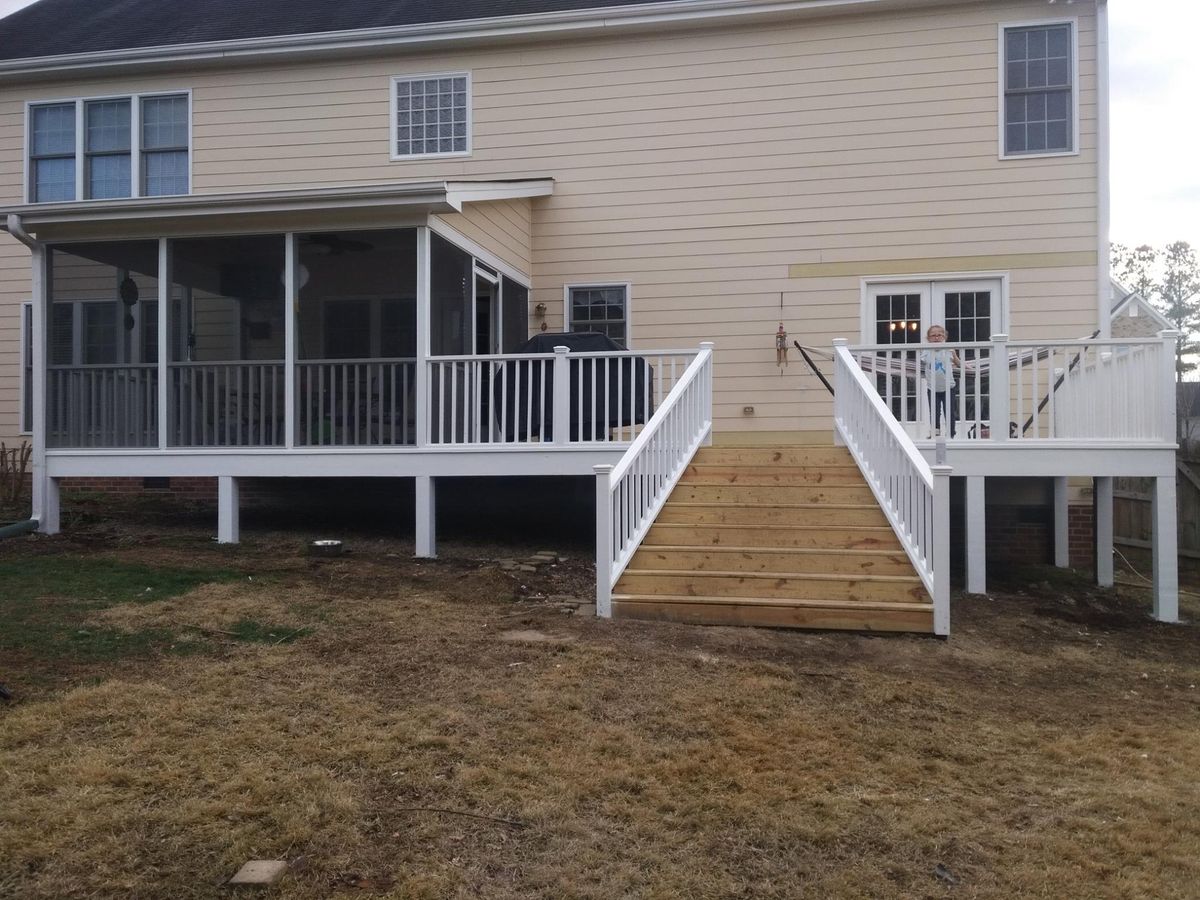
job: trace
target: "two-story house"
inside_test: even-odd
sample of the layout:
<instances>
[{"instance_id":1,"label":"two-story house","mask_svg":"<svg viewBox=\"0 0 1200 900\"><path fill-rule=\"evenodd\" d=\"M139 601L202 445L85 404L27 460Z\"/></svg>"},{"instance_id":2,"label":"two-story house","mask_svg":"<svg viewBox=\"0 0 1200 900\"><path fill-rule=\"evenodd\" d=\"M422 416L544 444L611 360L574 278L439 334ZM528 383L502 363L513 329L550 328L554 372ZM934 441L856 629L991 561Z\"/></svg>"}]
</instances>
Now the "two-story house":
<instances>
[{"instance_id":1,"label":"two-story house","mask_svg":"<svg viewBox=\"0 0 1200 900\"><path fill-rule=\"evenodd\" d=\"M970 591L985 590L987 508L1021 492L1051 496L1056 561L1065 565L1075 479L1094 478L1099 580L1111 583L1111 478L1133 474L1157 479L1156 616L1175 619L1172 335L1109 339L1107 22L1105 0L521 0L517 2L206 2L42 0L0 24L0 437L30 436L34 447L34 516L43 532L57 531L59 483L66 478L216 477L221 540L236 541L240 479L347 476L415 479L418 555L434 554L436 480L447 476L570 475L595 477L600 614L948 633L950 532L960 522ZM816 349L836 398L801 363L792 342ZM613 341L583 344L555 335L582 330ZM926 342L937 325L949 342Z\"/></svg>"}]
</instances>

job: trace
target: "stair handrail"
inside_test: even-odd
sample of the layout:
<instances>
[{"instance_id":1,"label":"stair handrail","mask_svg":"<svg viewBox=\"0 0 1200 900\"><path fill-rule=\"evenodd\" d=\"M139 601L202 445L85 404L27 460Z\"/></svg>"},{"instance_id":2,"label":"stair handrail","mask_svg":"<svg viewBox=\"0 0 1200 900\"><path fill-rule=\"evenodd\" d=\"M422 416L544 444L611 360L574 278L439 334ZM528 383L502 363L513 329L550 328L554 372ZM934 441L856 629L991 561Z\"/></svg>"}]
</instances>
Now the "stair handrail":
<instances>
[{"instance_id":1,"label":"stair handrail","mask_svg":"<svg viewBox=\"0 0 1200 900\"><path fill-rule=\"evenodd\" d=\"M890 410L848 349L848 339L835 339L834 343L835 371L834 416L837 442L846 445L931 597L934 605L934 634L949 635L949 498L951 466L929 464Z\"/></svg>"},{"instance_id":2,"label":"stair handrail","mask_svg":"<svg viewBox=\"0 0 1200 900\"><path fill-rule=\"evenodd\" d=\"M702 342L700 350L637 437L615 465L596 465L596 612L599 617L610 618L612 590L697 450L712 439L712 370L713 342Z\"/></svg>"}]
</instances>

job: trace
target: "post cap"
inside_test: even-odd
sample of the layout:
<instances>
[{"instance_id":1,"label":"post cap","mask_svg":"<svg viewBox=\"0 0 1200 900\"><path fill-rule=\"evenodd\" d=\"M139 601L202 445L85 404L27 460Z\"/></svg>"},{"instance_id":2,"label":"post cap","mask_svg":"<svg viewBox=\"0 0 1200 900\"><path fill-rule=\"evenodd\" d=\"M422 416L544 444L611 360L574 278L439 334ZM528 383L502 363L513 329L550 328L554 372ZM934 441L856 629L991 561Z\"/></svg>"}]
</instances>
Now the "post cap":
<instances>
[{"instance_id":1,"label":"post cap","mask_svg":"<svg viewBox=\"0 0 1200 900\"><path fill-rule=\"evenodd\" d=\"M1009 339L1009 334L999 333L991 335L991 340L993 343L1002 342L1007 342Z\"/></svg>"},{"instance_id":2,"label":"post cap","mask_svg":"<svg viewBox=\"0 0 1200 900\"><path fill-rule=\"evenodd\" d=\"M833 339L832 344L834 346L848 346L849 340L845 338L839 338L841 337Z\"/></svg>"},{"instance_id":3,"label":"post cap","mask_svg":"<svg viewBox=\"0 0 1200 900\"><path fill-rule=\"evenodd\" d=\"M566 346L560 346L562 345L553 347L553 352L557 354L566 354L570 352L570 348Z\"/></svg>"}]
</instances>

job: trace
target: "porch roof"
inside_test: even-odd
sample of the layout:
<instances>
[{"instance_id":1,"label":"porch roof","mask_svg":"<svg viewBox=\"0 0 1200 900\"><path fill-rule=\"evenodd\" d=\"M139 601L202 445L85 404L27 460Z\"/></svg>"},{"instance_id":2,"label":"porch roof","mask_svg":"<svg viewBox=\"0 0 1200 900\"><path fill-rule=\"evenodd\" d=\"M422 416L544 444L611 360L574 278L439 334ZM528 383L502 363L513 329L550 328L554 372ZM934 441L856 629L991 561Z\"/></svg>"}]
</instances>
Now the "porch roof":
<instances>
[{"instance_id":1,"label":"porch roof","mask_svg":"<svg viewBox=\"0 0 1200 900\"><path fill-rule=\"evenodd\" d=\"M29 204L0 210L0 227L10 232L21 229L37 234L40 239L79 238L118 232L125 236L275 229L297 230L311 225L315 227L345 226L349 227L382 226L418 220L432 213L461 212L465 203L545 196L553 193L553 178L492 181L437 181L352 185L311 188Z\"/></svg>"}]
</instances>

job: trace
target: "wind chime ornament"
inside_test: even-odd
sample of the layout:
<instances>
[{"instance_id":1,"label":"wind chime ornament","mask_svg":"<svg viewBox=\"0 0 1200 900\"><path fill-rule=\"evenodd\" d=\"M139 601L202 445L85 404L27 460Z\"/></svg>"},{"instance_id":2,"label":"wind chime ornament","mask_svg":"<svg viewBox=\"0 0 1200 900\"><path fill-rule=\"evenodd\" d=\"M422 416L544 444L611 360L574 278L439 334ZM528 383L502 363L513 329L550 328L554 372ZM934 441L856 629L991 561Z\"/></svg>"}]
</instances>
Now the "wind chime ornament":
<instances>
[{"instance_id":1,"label":"wind chime ornament","mask_svg":"<svg viewBox=\"0 0 1200 900\"><path fill-rule=\"evenodd\" d=\"M776 356L777 365L781 370L780 374L783 374L782 369L788 365L788 356L787 333L781 321L775 336Z\"/></svg>"}]
</instances>

